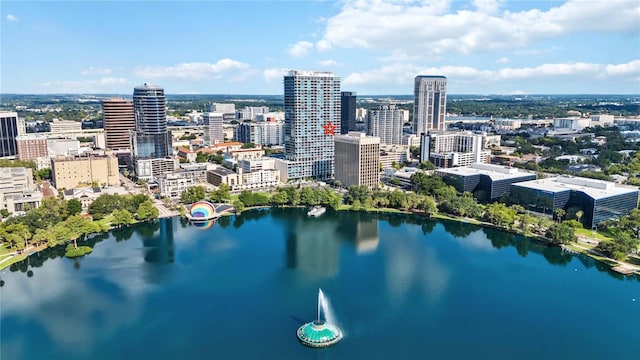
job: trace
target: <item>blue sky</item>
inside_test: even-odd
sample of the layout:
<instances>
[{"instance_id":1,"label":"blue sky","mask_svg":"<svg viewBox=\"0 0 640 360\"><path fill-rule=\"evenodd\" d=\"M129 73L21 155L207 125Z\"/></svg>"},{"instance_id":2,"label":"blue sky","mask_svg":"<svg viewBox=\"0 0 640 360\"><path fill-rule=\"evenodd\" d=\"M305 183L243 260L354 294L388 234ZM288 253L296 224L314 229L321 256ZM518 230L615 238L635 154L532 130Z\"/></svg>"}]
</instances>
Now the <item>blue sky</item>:
<instances>
[{"instance_id":1,"label":"blue sky","mask_svg":"<svg viewBox=\"0 0 640 360\"><path fill-rule=\"evenodd\" d=\"M413 77L420 75L447 75L449 94L640 94L640 0L501 1L497 0L452 1L448 0L241 1L3 1L0 5L0 93L132 93L133 87L146 82L164 86L166 93L235 94L282 94L282 74L289 69L332 71L341 77L342 89L363 94L413 94Z\"/></svg>"}]
</instances>

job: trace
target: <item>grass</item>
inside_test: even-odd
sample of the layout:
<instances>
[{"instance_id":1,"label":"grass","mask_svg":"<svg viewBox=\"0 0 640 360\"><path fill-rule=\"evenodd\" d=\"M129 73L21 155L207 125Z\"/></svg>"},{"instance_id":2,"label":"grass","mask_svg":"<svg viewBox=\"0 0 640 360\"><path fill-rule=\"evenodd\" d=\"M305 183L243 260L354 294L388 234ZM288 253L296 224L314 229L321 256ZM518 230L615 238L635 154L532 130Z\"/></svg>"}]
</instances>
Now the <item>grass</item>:
<instances>
[{"instance_id":1,"label":"grass","mask_svg":"<svg viewBox=\"0 0 640 360\"><path fill-rule=\"evenodd\" d=\"M19 255L14 257L7 261L1 263L0 266L0 270L4 269L15 263L19 262L27 258L27 254L22 254L24 255Z\"/></svg>"},{"instance_id":2,"label":"grass","mask_svg":"<svg viewBox=\"0 0 640 360\"><path fill-rule=\"evenodd\" d=\"M575 229L575 232L576 236L581 236L595 239L601 241L611 240L611 238L600 233L596 231L593 231L589 229Z\"/></svg>"}]
</instances>

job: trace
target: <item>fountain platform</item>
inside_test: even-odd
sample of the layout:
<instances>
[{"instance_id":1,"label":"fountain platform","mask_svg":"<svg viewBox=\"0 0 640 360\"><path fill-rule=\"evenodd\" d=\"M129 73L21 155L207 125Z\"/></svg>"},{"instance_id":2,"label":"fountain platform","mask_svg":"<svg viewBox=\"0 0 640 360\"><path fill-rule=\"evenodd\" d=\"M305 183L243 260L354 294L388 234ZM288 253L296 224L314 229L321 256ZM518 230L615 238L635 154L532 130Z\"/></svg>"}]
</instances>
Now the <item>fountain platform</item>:
<instances>
[{"instance_id":1,"label":"fountain platform","mask_svg":"<svg viewBox=\"0 0 640 360\"><path fill-rule=\"evenodd\" d=\"M307 323L298 328L297 332L297 336L301 343L307 346L314 347L325 347L333 345L340 341L343 336L342 331L336 326L321 320L315 320L315 321Z\"/></svg>"}]
</instances>

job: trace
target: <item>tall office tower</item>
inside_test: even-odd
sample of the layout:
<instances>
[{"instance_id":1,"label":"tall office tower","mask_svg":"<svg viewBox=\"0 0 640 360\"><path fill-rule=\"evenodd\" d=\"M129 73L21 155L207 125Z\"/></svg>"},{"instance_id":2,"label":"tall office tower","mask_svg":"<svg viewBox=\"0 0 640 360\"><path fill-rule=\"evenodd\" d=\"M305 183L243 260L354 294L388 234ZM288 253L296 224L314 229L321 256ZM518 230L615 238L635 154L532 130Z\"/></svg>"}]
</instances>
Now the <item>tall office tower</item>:
<instances>
[{"instance_id":1,"label":"tall office tower","mask_svg":"<svg viewBox=\"0 0 640 360\"><path fill-rule=\"evenodd\" d=\"M14 156L18 154L18 150L16 142L16 137L20 135L26 135L26 130L24 120L18 118L17 112L0 112L0 157Z\"/></svg>"},{"instance_id":2,"label":"tall office tower","mask_svg":"<svg viewBox=\"0 0 640 360\"><path fill-rule=\"evenodd\" d=\"M366 121L367 135L379 137L382 144L391 144L402 145L403 133L402 134L404 121L402 110L397 108L397 106L389 104L390 105L380 105L378 109L370 110L367 113Z\"/></svg>"},{"instance_id":3,"label":"tall office tower","mask_svg":"<svg viewBox=\"0 0 640 360\"><path fill-rule=\"evenodd\" d=\"M443 131L447 128L445 126L446 104L446 76L428 76L420 75L415 77L414 100L413 129L415 134L420 135L425 134L431 131Z\"/></svg>"},{"instance_id":4,"label":"tall office tower","mask_svg":"<svg viewBox=\"0 0 640 360\"><path fill-rule=\"evenodd\" d=\"M114 98L102 101L102 107L106 148L112 150L127 150L131 148L129 134L130 130L134 129L136 124L135 119L133 101L119 98Z\"/></svg>"},{"instance_id":5,"label":"tall office tower","mask_svg":"<svg viewBox=\"0 0 640 360\"><path fill-rule=\"evenodd\" d=\"M380 138L371 136L366 136L362 133L352 132L345 135L339 135L335 137L335 179L341 181L344 187L348 187L354 185L365 185L371 188L375 187L379 184L380 164Z\"/></svg>"},{"instance_id":6,"label":"tall office tower","mask_svg":"<svg viewBox=\"0 0 640 360\"><path fill-rule=\"evenodd\" d=\"M341 94L341 127L340 134L346 134L350 131L356 131L356 92L350 92L343 91Z\"/></svg>"},{"instance_id":7,"label":"tall office tower","mask_svg":"<svg viewBox=\"0 0 640 360\"><path fill-rule=\"evenodd\" d=\"M286 172L284 180L309 178L322 179L329 179L333 177L334 167L334 137L336 130L340 128L340 78L329 72L297 71L293 70L284 77L285 145Z\"/></svg>"},{"instance_id":8,"label":"tall office tower","mask_svg":"<svg viewBox=\"0 0 640 360\"><path fill-rule=\"evenodd\" d=\"M167 130L166 107L166 100L163 88L146 83L134 88L133 100L135 119L135 130L131 131L132 154L136 165L136 173L140 178L149 179L153 178L172 170L176 162L172 159L168 159L172 154L172 141L171 132Z\"/></svg>"},{"instance_id":9,"label":"tall office tower","mask_svg":"<svg viewBox=\"0 0 640 360\"><path fill-rule=\"evenodd\" d=\"M204 140L205 144L209 145L213 145L224 142L223 122L224 118L223 119L224 114L217 112L203 112L204 136Z\"/></svg>"}]
</instances>

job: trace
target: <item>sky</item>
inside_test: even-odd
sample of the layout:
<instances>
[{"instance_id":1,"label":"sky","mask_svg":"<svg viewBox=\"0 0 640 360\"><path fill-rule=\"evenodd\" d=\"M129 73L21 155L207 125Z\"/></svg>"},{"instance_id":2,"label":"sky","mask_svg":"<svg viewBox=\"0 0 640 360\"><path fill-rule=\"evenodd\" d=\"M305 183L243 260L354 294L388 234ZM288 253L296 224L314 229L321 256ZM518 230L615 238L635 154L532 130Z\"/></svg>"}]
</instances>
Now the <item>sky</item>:
<instances>
[{"instance_id":1,"label":"sky","mask_svg":"<svg viewBox=\"0 0 640 360\"><path fill-rule=\"evenodd\" d=\"M640 0L578 0L556 1L447 0L241 1L27 1L1 0L0 5L0 93L38 94L57 93L106 93L131 94L135 86L147 83L163 86L167 94L283 94L282 77L289 69L331 71L341 78L341 89L364 95L411 95L416 75L443 75L447 77L447 92L453 94L640 94Z\"/></svg>"}]
</instances>

